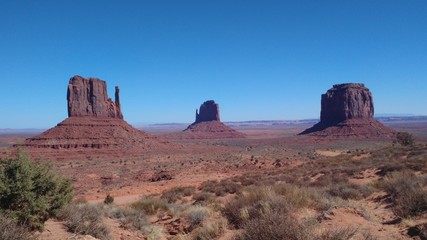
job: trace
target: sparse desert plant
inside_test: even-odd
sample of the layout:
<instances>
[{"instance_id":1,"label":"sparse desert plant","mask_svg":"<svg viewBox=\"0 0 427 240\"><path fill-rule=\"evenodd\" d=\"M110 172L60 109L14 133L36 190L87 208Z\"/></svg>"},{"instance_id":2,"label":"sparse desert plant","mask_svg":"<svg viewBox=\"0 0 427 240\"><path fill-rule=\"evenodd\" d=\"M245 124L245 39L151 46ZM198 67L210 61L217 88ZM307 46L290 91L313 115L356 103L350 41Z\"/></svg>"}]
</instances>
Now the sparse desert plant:
<instances>
[{"instance_id":1,"label":"sparse desert plant","mask_svg":"<svg viewBox=\"0 0 427 240\"><path fill-rule=\"evenodd\" d=\"M400 172L392 172L385 176L383 180L378 183L378 186L388 192L393 202L393 209L396 215L403 217L417 216L427 211L427 191L423 189L424 185L424 180L416 176L413 172L407 171Z\"/></svg>"},{"instance_id":2,"label":"sparse desert plant","mask_svg":"<svg viewBox=\"0 0 427 240\"><path fill-rule=\"evenodd\" d=\"M169 210L169 206L167 202L161 199L157 199L149 197L145 197L132 204L131 203L131 207L137 210L141 211L146 214L152 215L158 213L156 212L161 211L165 212Z\"/></svg>"},{"instance_id":3,"label":"sparse desert plant","mask_svg":"<svg viewBox=\"0 0 427 240\"><path fill-rule=\"evenodd\" d=\"M277 184L273 186L274 192L284 197L288 203L290 203L293 207L298 208L302 208L307 207L312 203L313 197L312 191L311 191L307 188L289 184Z\"/></svg>"},{"instance_id":4,"label":"sparse desert plant","mask_svg":"<svg viewBox=\"0 0 427 240\"><path fill-rule=\"evenodd\" d=\"M193 199L196 203L207 202L214 200L214 196L212 194L204 192L199 192L201 193L197 193L193 195Z\"/></svg>"},{"instance_id":5,"label":"sparse desert plant","mask_svg":"<svg viewBox=\"0 0 427 240\"><path fill-rule=\"evenodd\" d=\"M193 187L175 187L173 188L163 192L161 196L161 198L167 200L168 203L173 203L177 201L182 199L182 197L186 197L190 196L195 193L195 188Z\"/></svg>"},{"instance_id":6,"label":"sparse desert plant","mask_svg":"<svg viewBox=\"0 0 427 240\"><path fill-rule=\"evenodd\" d=\"M112 204L114 201L114 197L109 194L108 193L104 200L104 204Z\"/></svg>"},{"instance_id":7,"label":"sparse desert plant","mask_svg":"<svg viewBox=\"0 0 427 240\"><path fill-rule=\"evenodd\" d=\"M359 200L364 198L367 197L373 193L373 188L369 186L360 186L352 183L346 182L340 182L342 183L332 184L328 185L326 190L330 195L340 197L346 200L350 199Z\"/></svg>"},{"instance_id":8,"label":"sparse desert plant","mask_svg":"<svg viewBox=\"0 0 427 240\"><path fill-rule=\"evenodd\" d=\"M295 218L291 216L284 213L271 211L273 212L264 213L260 216L252 219L243 225L243 232L235 239L240 240L254 240L277 239L282 239L303 240L312 239L311 232L312 232L310 224L301 222Z\"/></svg>"},{"instance_id":9,"label":"sparse desert plant","mask_svg":"<svg viewBox=\"0 0 427 240\"><path fill-rule=\"evenodd\" d=\"M396 134L396 138L395 142L396 142L403 146L413 146L415 142L413 135L407 132L399 132Z\"/></svg>"},{"instance_id":10,"label":"sparse desert plant","mask_svg":"<svg viewBox=\"0 0 427 240\"><path fill-rule=\"evenodd\" d=\"M5 240L35 240L35 239L31 234L30 232L25 226L21 225L17 225L13 220L1 215L0 216L0 239Z\"/></svg>"},{"instance_id":11,"label":"sparse desert plant","mask_svg":"<svg viewBox=\"0 0 427 240\"><path fill-rule=\"evenodd\" d=\"M203 224L203 226L196 228L192 233L192 239L201 240L209 240L216 239L221 236L224 232L227 226L227 222L225 218L220 218L210 221L209 221Z\"/></svg>"},{"instance_id":12,"label":"sparse desert plant","mask_svg":"<svg viewBox=\"0 0 427 240\"><path fill-rule=\"evenodd\" d=\"M317 236L316 239L323 240L349 240L353 238L357 233L359 231L355 228L349 227L345 227L341 228L336 228L328 229L320 234L320 236Z\"/></svg>"},{"instance_id":13,"label":"sparse desert plant","mask_svg":"<svg viewBox=\"0 0 427 240\"><path fill-rule=\"evenodd\" d=\"M101 205L92 205L87 203L83 203L77 204L69 204L65 209L63 209L58 218L65 221L65 225L68 229L71 232L84 235L90 235L97 238L104 240L104 239L108 240L111 239L110 233L108 228L103 221L103 215L104 217L103 209Z\"/></svg>"},{"instance_id":14,"label":"sparse desert plant","mask_svg":"<svg viewBox=\"0 0 427 240\"><path fill-rule=\"evenodd\" d=\"M188 208L185 215L187 220L190 225L190 228L193 229L204 221L209 215L209 210L207 207L199 206L190 206L192 207Z\"/></svg>"},{"instance_id":15,"label":"sparse desert plant","mask_svg":"<svg viewBox=\"0 0 427 240\"><path fill-rule=\"evenodd\" d=\"M49 217L55 216L62 207L71 200L73 193L71 182L53 171L51 163L43 160L37 161L31 161L28 155L18 150L16 154L15 158L3 160L0 161L0 213L17 221L18 224L24 224L32 229L43 229L44 223Z\"/></svg>"},{"instance_id":16,"label":"sparse desert plant","mask_svg":"<svg viewBox=\"0 0 427 240\"><path fill-rule=\"evenodd\" d=\"M146 215L142 212L132 208L127 207L125 208L120 207L112 205L111 206L107 206L104 210L105 214L109 217L114 219L118 219L122 228L126 229L139 230L145 231L148 226L149 228L150 224L146 217Z\"/></svg>"},{"instance_id":17,"label":"sparse desert plant","mask_svg":"<svg viewBox=\"0 0 427 240\"><path fill-rule=\"evenodd\" d=\"M226 203L222 211L223 214L232 225L236 228L240 228L249 220L257 217L267 211L273 211L282 213L287 214L292 211L290 205L281 197L276 194L271 188L265 187L251 187L236 196L236 198Z\"/></svg>"},{"instance_id":18,"label":"sparse desert plant","mask_svg":"<svg viewBox=\"0 0 427 240\"><path fill-rule=\"evenodd\" d=\"M240 185L229 179L224 179L219 182L215 180L210 180L206 181L201 184L200 189L201 190L205 192L215 193L216 196L223 196L228 193L231 194L235 193L240 189Z\"/></svg>"}]
</instances>

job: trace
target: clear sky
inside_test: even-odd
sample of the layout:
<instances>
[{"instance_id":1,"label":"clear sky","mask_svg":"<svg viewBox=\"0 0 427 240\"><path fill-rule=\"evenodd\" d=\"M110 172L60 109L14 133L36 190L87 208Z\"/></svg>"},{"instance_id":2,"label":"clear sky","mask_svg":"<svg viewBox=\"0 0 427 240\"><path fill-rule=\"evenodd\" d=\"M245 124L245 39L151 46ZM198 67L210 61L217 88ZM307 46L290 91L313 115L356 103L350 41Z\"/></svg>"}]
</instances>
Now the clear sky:
<instances>
[{"instance_id":1,"label":"clear sky","mask_svg":"<svg viewBox=\"0 0 427 240\"><path fill-rule=\"evenodd\" d=\"M120 85L122 107L125 118L131 124L150 123L193 122L196 108L205 100L213 99L220 104L222 121L319 118L320 96L336 83L362 82L373 92L376 113L404 113L427 115L427 0L256 0L145 0L121 1L95 0L0 0L0 128L50 128L67 117L66 92L69 79L74 75L100 78L107 81L110 98L114 96L114 85Z\"/></svg>"}]
</instances>

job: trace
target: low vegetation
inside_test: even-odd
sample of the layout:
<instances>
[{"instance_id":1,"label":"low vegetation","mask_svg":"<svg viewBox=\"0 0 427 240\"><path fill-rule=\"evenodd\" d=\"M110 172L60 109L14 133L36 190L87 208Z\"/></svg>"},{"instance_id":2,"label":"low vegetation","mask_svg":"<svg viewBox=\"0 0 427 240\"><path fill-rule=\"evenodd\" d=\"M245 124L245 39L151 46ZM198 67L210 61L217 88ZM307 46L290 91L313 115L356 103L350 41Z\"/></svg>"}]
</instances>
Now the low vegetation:
<instances>
[{"instance_id":1,"label":"low vegetation","mask_svg":"<svg viewBox=\"0 0 427 240\"><path fill-rule=\"evenodd\" d=\"M35 240L35 239L24 225L17 225L15 221L4 216L0 215L0 239L3 240Z\"/></svg>"},{"instance_id":2,"label":"low vegetation","mask_svg":"<svg viewBox=\"0 0 427 240\"><path fill-rule=\"evenodd\" d=\"M417 177L414 172L410 171L402 171L400 172L392 172L386 175L382 181L378 182L378 186L390 194L390 198L393 203L393 209L396 215L404 218L409 217L417 216L422 214L427 211L427 191L425 188L426 182L425 178Z\"/></svg>"},{"instance_id":3,"label":"low vegetation","mask_svg":"<svg viewBox=\"0 0 427 240\"><path fill-rule=\"evenodd\" d=\"M85 235L89 235L103 240L107 240L111 239L110 233L108 228L105 224L103 220L104 215L102 205L93 205L86 203L75 203L67 206L60 214L59 219L65 221L65 225L69 231L78 234Z\"/></svg>"},{"instance_id":4,"label":"low vegetation","mask_svg":"<svg viewBox=\"0 0 427 240\"><path fill-rule=\"evenodd\" d=\"M28 155L18 150L14 158L0 160L0 214L13 220L16 224L25 226L32 230L36 229L41 230L48 219L55 216L61 208L71 200L73 193L71 182L53 171L51 163L43 160L35 161L30 160Z\"/></svg>"},{"instance_id":5,"label":"low vegetation","mask_svg":"<svg viewBox=\"0 0 427 240\"><path fill-rule=\"evenodd\" d=\"M375 233L365 229L346 227L325 228L321 223L337 209L348 209L364 220L376 225L364 207L374 197L389 204L396 218L408 218L415 221L427 213L427 146L413 143L405 144L410 136L404 135L398 144L371 151L352 151L333 157L326 157L304 162L297 167L276 169L266 172L254 172L218 181L214 180L204 181L199 188L184 186L174 187L158 195L144 197L126 207L115 206L113 197L109 194L104 198L104 204L89 204L85 202L77 202L69 204L61 210L62 206L68 202L71 196L71 186L68 181L53 173L49 165L43 162L32 162L24 155L17 155L18 162L1 160L0 190L4 195L0 197L14 203L8 209L2 208L0 218L0 228L9 230L0 230L0 239L33 239L28 229L38 229L44 221L50 217L55 216L64 221L69 231L76 234L89 235L101 239L112 239L110 231L105 222L106 218L119 223L120 228L138 233L137 235L147 239L204 240L219 239L229 228L234 234L234 240L278 239L313 240L318 239L323 240L376 239ZM16 209L17 213L13 213L12 208L18 199L35 199L35 196L41 196L42 202L31 202L24 204L24 211ZM43 198L42 190L36 190L37 194L27 192L30 181L35 190L45 185L50 195ZM12 186L24 194L22 198L12 194ZM362 177L366 170L370 170L372 180ZM53 209L41 208L40 204L46 202ZM15 197L5 198L8 194ZM42 177L46 173L49 179ZM17 185L17 179L23 182ZM5 206L2 200L0 206Z\"/></svg>"}]
</instances>

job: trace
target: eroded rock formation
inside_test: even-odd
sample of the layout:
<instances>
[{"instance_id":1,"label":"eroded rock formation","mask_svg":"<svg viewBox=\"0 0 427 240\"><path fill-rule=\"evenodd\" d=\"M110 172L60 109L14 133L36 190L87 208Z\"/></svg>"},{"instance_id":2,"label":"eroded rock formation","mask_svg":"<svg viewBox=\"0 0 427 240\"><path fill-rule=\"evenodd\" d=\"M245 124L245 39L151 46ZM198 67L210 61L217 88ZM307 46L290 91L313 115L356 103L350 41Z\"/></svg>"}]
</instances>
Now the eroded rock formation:
<instances>
[{"instance_id":1,"label":"eroded rock formation","mask_svg":"<svg viewBox=\"0 0 427 240\"><path fill-rule=\"evenodd\" d=\"M328 137L364 137L368 138L373 137L393 137L394 131L377 121L373 118L374 112L374 106L371 92L362 83L346 83L344 84L336 84L324 94L321 97L321 113L320 122L310 128L305 130L300 134L308 134L316 136Z\"/></svg>"},{"instance_id":2,"label":"eroded rock formation","mask_svg":"<svg viewBox=\"0 0 427 240\"><path fill-rule=\"evenodd\" d=\"M216 104L214 100L207 100L209 101L205 101L200 107L199 113L196 108L196 118L195 123L197 123L209 121L220 121L219 106L220 105Z\"/></svg>"},{"instance_id":3,"label":"eroded rock formation","mask_svg":"<svg viewBox=\"0 0 427 240\"><path fill-rule=\"evenodd\" d=\"M195 122L187 127L183 132L183 134L174 135L174 133L167 138L190 139L210 139L233 138L242 138L246 137L246 135L235 130L226 125L220 121L219 106L214 100L208 100L203 103L200 107L199 111L196 110L196 118Z\"/></svg>"},{"instance_id":4,"label":"eroded rock formation","mask_svg":"<svg viewBox=\"0 0 427 240\"><path fill-rule=\"evenodd\" d=\"M75 76L70 79L67 90L68 110L69 117L54 127L37 136L28 139L18 146L29 148L30 152L39 152L44 155L52 153L57 156L63 153L68 157L72 156L90 154L105 154L109 156L118 152L123 151L127 154L155 149L170 148L174 145L144 132L134 128L123 120L123 116L121 110L119 94L119 88L115 87L115 102L108 98L107 91L106 82L95 78L84 78L79 76Z\"/></svg>"},{"instance_id":5,"label":"eroded rock formation","mask_svg":"<svg viewBox=\"0 0 427 240\"><path fill-rule=\"evenodd\" d=\"M339 84L335 85L324 94L322 94L321 101L321 122L326 125L333 125L348 119L357 119L361 118L366 119L372 119L374 114L374 109L372 95L368 88L365 87L364 84L349 83L347 84Z\"/></svg>"},{"instance_id":6,"label":"eroded rock formation","mask_svg":"<svg viewBox=\"0 0 427 240\"><path fill-rule=\"evenodd\" d=\"M123 119L123 115L122 115L119 97L119 88L116 86L115 99L114 103L110 98L108 98L106 82L96 78L84 78L79 76L75 76L70 79L67 92L68 112L68 117L106 117Z\"/></svg>"}]
</instances>

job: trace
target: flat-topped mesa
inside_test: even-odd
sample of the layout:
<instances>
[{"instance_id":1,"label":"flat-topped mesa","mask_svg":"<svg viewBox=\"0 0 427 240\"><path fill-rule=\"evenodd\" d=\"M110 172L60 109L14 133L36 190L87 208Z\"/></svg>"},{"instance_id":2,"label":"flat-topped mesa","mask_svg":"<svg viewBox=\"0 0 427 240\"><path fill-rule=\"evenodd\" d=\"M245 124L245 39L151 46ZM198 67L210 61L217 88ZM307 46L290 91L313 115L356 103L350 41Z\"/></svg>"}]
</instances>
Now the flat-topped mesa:
<instances>
[{"instance_id":1,"label":"flat-topped mesa","mask_svg":"<svg viewBox=\"0 0 427 240\"><path fill-rule=\"evenodd\" d=\"M357 83L347 83L343 84L336 84L324 94L321 97L321 113L320 122L299 134L301 135L308 134L312 136L335 138L346 138L350 137L363 138L390 138L394 137L395 132L374 119L374 108L372 94L363 84Z\"/></svg>"},{"instance_id":2,"label":"flat-topped mesa","mask_svg":"<svg viewBox=\"0 0 427 240\"><path fill-rule=\"evenodd\" d=\"M210 121L220 121L219 107L218 103L217 105L214 100L207 100L209 101L205 101L200 107L200 109L198 112L196 108L196 118L195 123L205 122Z\"/></svg>"},{"instance_id":3,"label":"flat-topped mesa","mask_svg":"<svg viewBox=\"0 0 427 240\"><path fill-rule=\"evenodd\" d=\"M80 76L75 76L70 79L67 92L68 112L68 117L103 117L124 119L121 110L119 95L119 88L115 87L115 99L114 103L110 98L108 98L106 82L96 78L84 78Z\"/></svg>"},{"instance_id":4,"label":"flat-topped mesa","mask_svg":"<svg viewBox=\"0 0 427 240\"><path fill-rule=\"evenodd\" d=\"M371 92L363 84L357 83L347 83L343 84L336 84L324 94L322 94L321 101L321 111L320 122L324 125L333 125L349 119L372 119L374 114L374 106Z\"/></svg>"}]
</instances>

